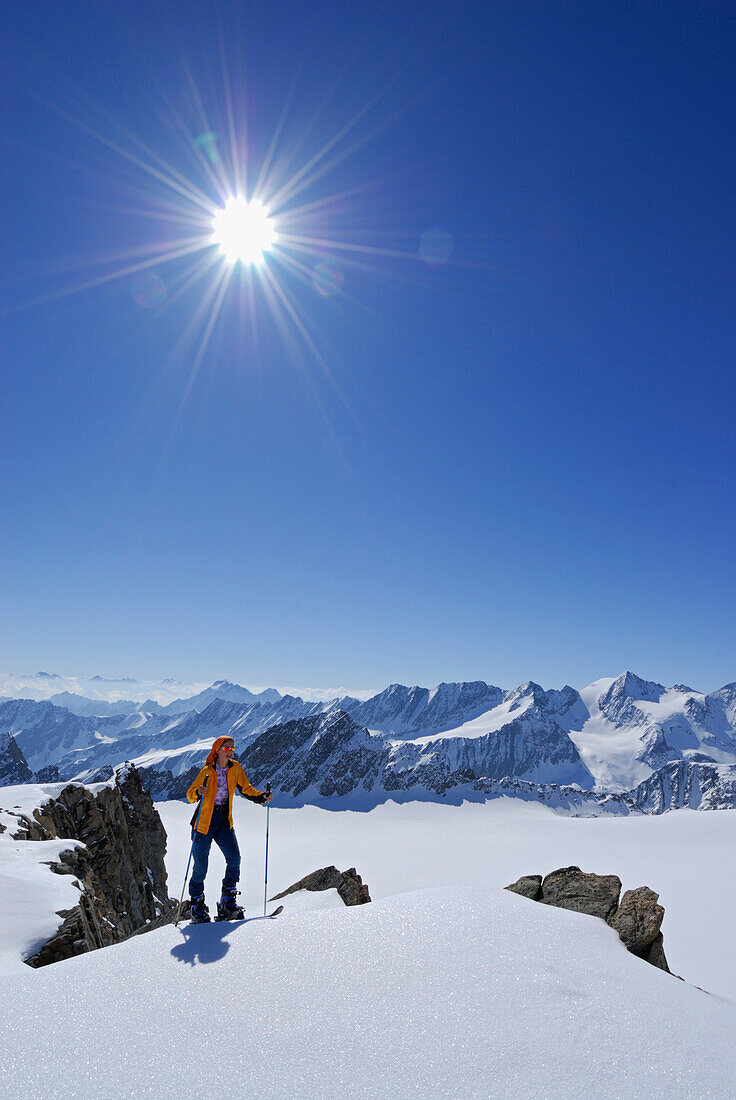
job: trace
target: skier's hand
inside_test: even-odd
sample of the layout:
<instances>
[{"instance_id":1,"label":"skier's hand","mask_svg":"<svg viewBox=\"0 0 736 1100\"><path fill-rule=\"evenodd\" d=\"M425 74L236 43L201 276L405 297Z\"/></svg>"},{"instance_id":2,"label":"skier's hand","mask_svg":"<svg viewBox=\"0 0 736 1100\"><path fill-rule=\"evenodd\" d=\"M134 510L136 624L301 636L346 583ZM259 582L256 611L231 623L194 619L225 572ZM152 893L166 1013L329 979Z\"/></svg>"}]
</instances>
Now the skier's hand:
<instances>
[{"instance_id":1,"label":"skier's hand","mask_svg":"<svg viewBox=\"0 0 736 1100\"><path fill-rule=\"evenodd\" d=\"M199 797L203 796L206 790L206 786L199 786L201 787L197 788L197 792L196 792Z\"/></svg>"},{"instance_id":2,"label":"skier's hand","mask_svg":"<svg viewBox=\"0 0 736 1100\"><path fill-rule=\"evenodd\" d=\"M262 803L265 804L271 800L273 796L271 791L267 791L263 793L262 799Z\"/></svg>"}]
</instances>

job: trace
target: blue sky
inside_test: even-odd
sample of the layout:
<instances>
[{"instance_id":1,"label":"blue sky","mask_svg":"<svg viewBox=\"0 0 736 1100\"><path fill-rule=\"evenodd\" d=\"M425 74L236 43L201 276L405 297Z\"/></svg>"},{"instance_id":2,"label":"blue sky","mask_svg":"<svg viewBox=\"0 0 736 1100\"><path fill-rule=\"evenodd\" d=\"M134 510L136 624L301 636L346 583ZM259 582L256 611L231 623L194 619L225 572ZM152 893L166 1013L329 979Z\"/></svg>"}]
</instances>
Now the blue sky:
<instances>
[{"instance_id":1,"label":"blue sky","mask_svg":"<svg viewBox=\"0 0 736 1100\"><path fill-rule=\"evenodd\" d=\"M577 686L628 667L647 677L709 691L736 678L734 435L736 113L732 67L736 11L725 3L452 3L68 3L11 7L2 14L3 134L2 408L1 668L112 675L381 689L385 684L480 678L509 687L525 680ZM278 128L274 179L287 180L336 136L323 173L294 198L306 236L326 242L298 255L305 278L274 256L265 261L310 336L277 322L260 278L234 270L205 346L203 300L215 285L213 273L178 295L194 260L188 256L157 266L153 284L122 270L182 236L180 198L148 172L152 153L217 202L192 140L212 131L221 167L230 163L225 87L232 93L235 138L252 186ZM313 284L311 271L320 262L338 273L326 296ZM435 231L453 249L446 262L426 262Z\"/></svg>"}]
</instances>

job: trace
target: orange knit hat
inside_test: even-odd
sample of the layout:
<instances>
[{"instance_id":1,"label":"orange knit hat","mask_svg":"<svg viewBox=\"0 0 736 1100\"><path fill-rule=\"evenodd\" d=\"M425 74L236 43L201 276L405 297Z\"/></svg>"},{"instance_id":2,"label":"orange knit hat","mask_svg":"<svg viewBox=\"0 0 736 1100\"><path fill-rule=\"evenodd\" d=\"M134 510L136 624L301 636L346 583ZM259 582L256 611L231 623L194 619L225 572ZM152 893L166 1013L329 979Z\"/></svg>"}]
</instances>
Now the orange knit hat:
<instances>
[{"instance_id":1,"label":"orange knit hat","mask_svg":"<svg viewBox=\"0 0 736 1100\"><path fill-rule=\"evenodd\" d=\"M210 751L206 759L206 763L210 765L215 764L219 751L223 744L229 741L233 741L232 737L228 735L218 737L214 742Z\"/></svg>"}]
</instances>

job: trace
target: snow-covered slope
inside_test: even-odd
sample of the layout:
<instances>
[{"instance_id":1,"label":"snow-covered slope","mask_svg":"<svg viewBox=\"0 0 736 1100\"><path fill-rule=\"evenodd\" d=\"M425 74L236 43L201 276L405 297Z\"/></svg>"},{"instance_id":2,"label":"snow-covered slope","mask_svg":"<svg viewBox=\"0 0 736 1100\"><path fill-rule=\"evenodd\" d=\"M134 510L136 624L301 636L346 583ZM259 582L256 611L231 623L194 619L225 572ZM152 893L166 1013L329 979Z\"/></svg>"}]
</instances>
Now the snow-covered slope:
<instances>
[{"instance_id":1,"label":"snow-covered slope","mask_svg":"<svg viewBox=\"0 0 736 1100\"><path fill-rule=\"evenodd\" d=\"M635 1081L637 1090L652 1098L729 1096L736 1071L733 1037L736 1009L647 965L627 953L614 932L597 919L541 906L505 892L457 887L401 895L356 908L286 913L276 921L163 929L25 976L8 975L0 1012L0 1046L6 1094L22 1100L49 1094L73 1097L215 1095L355 1097L419 1096L518 1097L521 1082L533 1081L540 1095L568 1098L621 1095L622 1083ZM19 1021L37 1023L19 1031Z\"/></svg>"},{"instance_id":2,"label":"snow-covered slope","mask_svg":"<svg viewBox=\"0 0 736 1100\"><path fill-rule=\"evenodd\" d=\"M524 874L572 864L600 873L618 873L626 889L646 883L658 892L665 909L665 946L672 968L690 982L736 1000L736 954L731 945L731 927L736 904L736 879L729 873L736 844L736 811L708 814L687 812L658 816L575 818L555 814L538 804L502 799L483 804L452 806L429 803L383 804L369 813L326 811L313 806L289 810L276 803L270 813L269 893L277 893L317 867L334 864L342 868L356 865L376 900L409 890L475 884L495 891ZM12 814L0 815L0 874L0 939L18 962L59 926L57 910L73 906L79 899L71 878L52 874L46 863L59 855L49 843L13 840L19 811L30 815L32 808L58 795L62 787L53 784L1 789L0 801ZM243 856L242 894L249 913L262 911L265 810L239 797L234 804L235 822ZM171 895L179 896L189 853L191 806L180 802L157 803L168 835L166 861ZM209 902L214 902L225 862L218 851L213 849L207 888ZM28 876L37 876L29 895L20 889ZM11 864L15 886L7 886ZM60 840L61 848L75 843Z\"/></svg>"},{"instance_id":3,"label":"snow-covered slope","mask_svg":"<svg viewBox=\"0 0 736 1100\"><path fill-rule=\"evenodd\" d=\"M53 873L49 864L57 861L61 852L79 846L76 840L20 841L12 837L21 828L20 815L32 816L33 810L60 794L65 784L23 784L0 788L0 974L16 972L25 978L30 972L21 960L34 954L57 930L61 922L60 911L71 908L79 903L79 892L72 877Z\"/></svg>"},{"instance_id":4,"label":"snow-covered slope","mask_svg":"<svg viewBox=\"0 0 736 1100\"><path fill-rule=\"evenodd\" d=\"M736 1002L736 953L732 944L733 913L736 909L736 878L729 873L736 844L736 811L708 814L689 812L659 816L577 818L556 814L539 805L504 799L477 805L447 806L428 802L386 803L367 813L324 810L314 806L283 810L278 803L270 811L269 894L276 894L316 868L333 864L341 868L356 866L376 901L405 891L473 884L496 891L526 873L541 873L574 864L590 872L619 874L625 890L646 884L658 892L666 911L664 924L665 948L672 969L687 981ZM248 913L263 911L264 809L238 797L235 802L235 824L245 862L241 886ZM157 804L168 835L167 867L172 895L180 892L189 852L191 807L178 801ZM207 885L207 900L214 902L225 860L214 850Z\"/></svg>"},{"instance_id":5,"label":"snow-covered slope","mask_svg":"<svg viewBox=\"0 0 736 1100\"><path fill-rule=\"evenodd\" d=\"M35 972L23 967L18 956L57 925L55 911L75 904L74 881L43 866L72 842L22 842L0 833L0 966L3 988L0 1028L3 1093L14 1097L208 1094L237 1090L262 1095L343 1095L347 1080L356 1096L425 1095L517 1097L521 1080L548 1097L619 1096L635 1085L653 1097L731 1097L736 1061L732 1039L736 1018L736 962L731 933L736 887L730 868L736 837L736 812L577 820L509 800L454 808L428 804L384 805L367 814L272 808L268 892L275 893L319 865L356 866L370 887L374 903L351 910L337 906L334 895L291 896L279 921L163 930ZM663 927L669 963L688 985L630 956L609 928L597 919L544 907L502 891L518 875L574 863L598 873L618 873L626 888L648 883L667 910ZM261 912L264 809L238 798L234 808L244 862L243 895L249 914ZM169 838L167 865L173 892L177 893L188 860L190 808L179 802L159 805ZM0 792L0 805L14 801L25 812L57 788L14 788ZM206 892L212 903L222 874L222 856L213 851Z\"/></svg>"}]
</instances>

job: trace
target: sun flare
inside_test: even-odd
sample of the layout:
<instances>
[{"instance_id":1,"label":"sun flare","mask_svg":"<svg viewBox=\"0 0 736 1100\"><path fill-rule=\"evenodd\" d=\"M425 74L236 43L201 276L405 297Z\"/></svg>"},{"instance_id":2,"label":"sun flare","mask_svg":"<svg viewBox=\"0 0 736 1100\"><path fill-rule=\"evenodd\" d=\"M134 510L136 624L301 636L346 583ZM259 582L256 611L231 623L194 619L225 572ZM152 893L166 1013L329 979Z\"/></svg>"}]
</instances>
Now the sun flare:
<instances>
[{"instance_id":1,"label":"sun flare","mask_svg":"<svg viewBox=\"0 0 736 1100\"><path fill-rule=\"evenodd\" d=\"M192 309L170 357L178 362L193 349L181 406L187 401L220 317L230 308L257 341L259 309L265 310L273 320L291 360L306 369L312 361L337 385L320 346L321 332L311 314L318 299L352 298L348 281L351 272L360 276L385 271L383 261L416 263L416 249L401 250L362 239L364 214L356 221L356 197L365 187L364 183L330 192L316 186L370 140L384 125L360 135L355 130L388 89L383 90L352 114L339 113L334 125L322 133L316 125L320 112L314 113L314 144L302 146L301 137L290 132L288 101L266 147L258 147L256 160L246 140L245 117L239 118L234 105L245 97L235 95L223 52L221 101L209 107L192 80L181 106L167 102L161 118L183 141L195 164L170 158L105 116L89 121L57 107L57 114L142 174L132 191L132 206L124 211L155 221L157 230L141 242L93 257L87 277L34 300L36 304L128 277L133 298L139 307L161 315L186 296ZM428 264L444 262L443 243L432 240L420 255Z\"/></svg>"},{"instance_id":2,"label":"sun flare","mask_svg":"<svg viewBox=\"0 0 736 1100\"><path fill-rule=\"evenodd\" d=\"M277 239L273 220L269 215L268 210L259 199L248 200L241 194L227 199L223 208L215 213L212 223L212 242L218 245L227 262L234 265L237 261L258 266L262 263L264 256Z\"/></svg>"}]
</instances>

